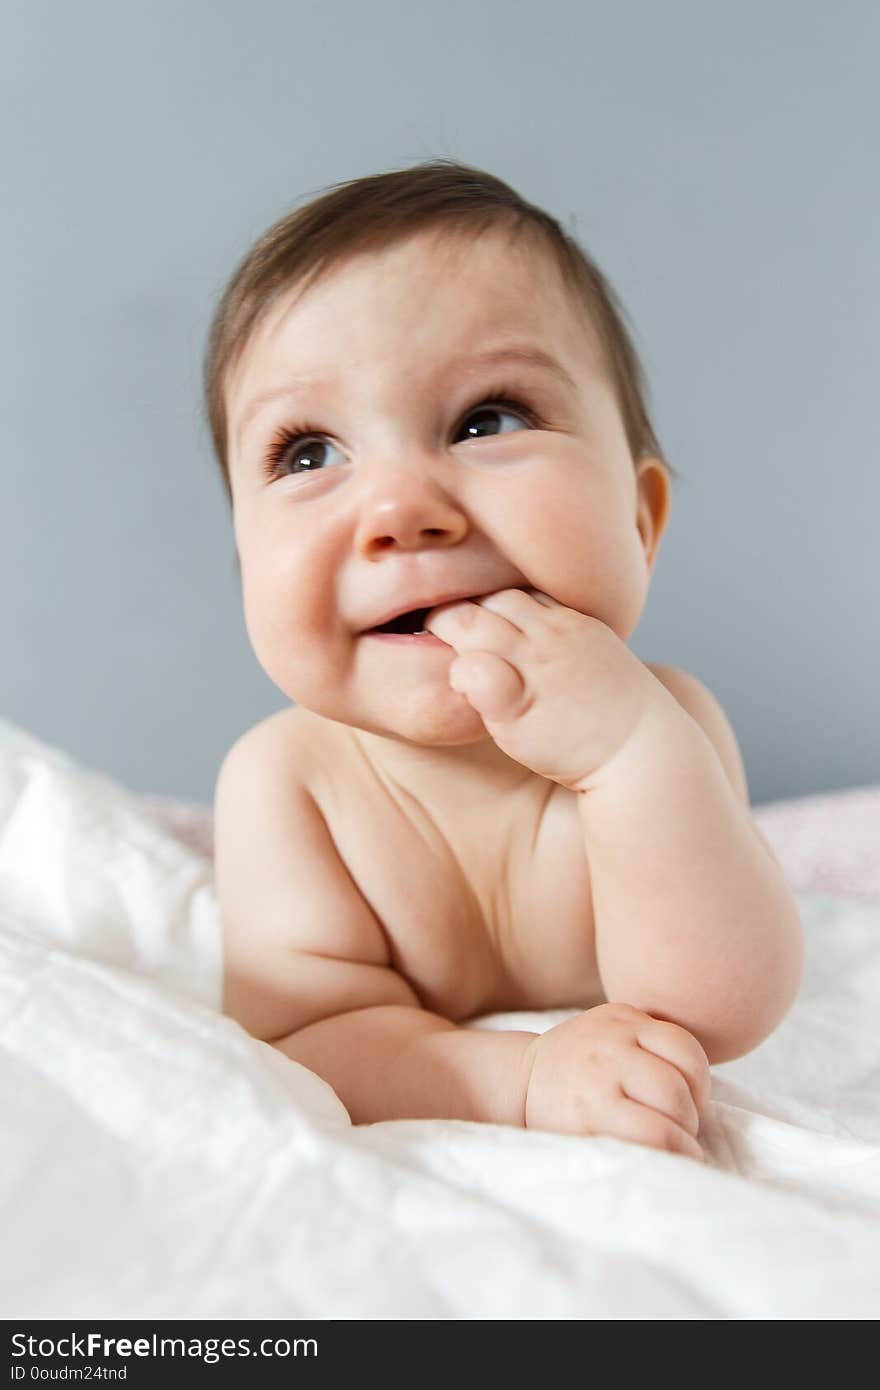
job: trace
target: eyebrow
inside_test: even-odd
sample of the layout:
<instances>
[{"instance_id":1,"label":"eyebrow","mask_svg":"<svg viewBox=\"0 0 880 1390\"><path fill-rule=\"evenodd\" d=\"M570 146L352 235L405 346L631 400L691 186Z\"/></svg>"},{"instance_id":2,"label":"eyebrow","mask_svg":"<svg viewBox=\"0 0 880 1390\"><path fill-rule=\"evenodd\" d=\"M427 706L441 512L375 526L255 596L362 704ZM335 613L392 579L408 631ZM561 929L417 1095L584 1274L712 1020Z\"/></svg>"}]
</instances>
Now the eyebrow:
<instances>
[{"instance_id":1,"label":"eyebrow","mask_svg":"<svg viewBox=\"0 0 880 1390\"><path fill-rule=\"evenodd\" d=\"M512 361L539 368L555 376L571 389L576 389L576 383L568 371L552 355L537 347L528 345L512 345L505 347L490 349L456 359L448 365L458 368L478 369L482 367ZM306 386L321 384L314 378L301 378L298 382L271 389L251 399L244 409L238 431L237 440L239 445L246 429L256 415L268 405L282 399L295 400Z\"/></svg>"}]
</instances>

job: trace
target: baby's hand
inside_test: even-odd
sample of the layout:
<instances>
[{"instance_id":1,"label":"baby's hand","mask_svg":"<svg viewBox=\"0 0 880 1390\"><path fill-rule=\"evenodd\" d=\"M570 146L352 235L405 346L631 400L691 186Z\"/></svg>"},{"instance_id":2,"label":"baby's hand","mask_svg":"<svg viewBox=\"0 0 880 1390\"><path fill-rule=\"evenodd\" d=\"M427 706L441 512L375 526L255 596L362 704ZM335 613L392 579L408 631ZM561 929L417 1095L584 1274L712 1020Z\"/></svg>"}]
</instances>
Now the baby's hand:
<instances>
[{"instance_id":1,"label":"baby's hand","mask_svg":"<svg viewBox=\"0 0 880 1390\"><path fill-rule=\"evenodd\" d=\"M649 712L656 710L666 717L682 720L682 711L672 696L608 625L598 619L569 608L538 590L506 589L476 599L456 601L429 610L423 626L453 649L456 655L449 668L450 685L478 713L488 733L503 752L541 776L574 791L588 790L595 776L632 737Z\"/></svg>"},{"instance_id":2,"label":"baby's hand","mask_svg":"<svg viewBox=\"0 0 880 1390\"><path fill-rule=\"evenodd\" d=\"M656 1019L626 1004L608 1003L593 1008L546 1031L530 1044L531 1064L525 1103L525 1127L559 1132L608 1136L702 1159L702 1150L696 1139L700 1114L708 1101L710 1085L709 1064L702 1046L688 1031L677 1025Z\"/></svg>"}]
</instances>

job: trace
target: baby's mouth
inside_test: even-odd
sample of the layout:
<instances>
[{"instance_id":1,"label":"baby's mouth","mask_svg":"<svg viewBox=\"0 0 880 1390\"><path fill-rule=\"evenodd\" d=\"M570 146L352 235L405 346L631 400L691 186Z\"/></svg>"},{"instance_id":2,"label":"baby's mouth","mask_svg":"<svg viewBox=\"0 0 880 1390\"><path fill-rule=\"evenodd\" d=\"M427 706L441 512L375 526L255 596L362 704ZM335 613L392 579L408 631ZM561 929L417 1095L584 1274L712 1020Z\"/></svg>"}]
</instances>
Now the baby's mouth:
<instances>
[{"instance_id":1,"label":"baby's mouth","mask_svg":"<svg viewBox=\"0 0 880 1390\"><path fill-rule=\"evenodd\" d=\"M421 608L404 613L377 627L368 630L371 632L380 633L413 634L426 632L424 622L429 611L429 608Z\"/></svg>"}]
</instances>

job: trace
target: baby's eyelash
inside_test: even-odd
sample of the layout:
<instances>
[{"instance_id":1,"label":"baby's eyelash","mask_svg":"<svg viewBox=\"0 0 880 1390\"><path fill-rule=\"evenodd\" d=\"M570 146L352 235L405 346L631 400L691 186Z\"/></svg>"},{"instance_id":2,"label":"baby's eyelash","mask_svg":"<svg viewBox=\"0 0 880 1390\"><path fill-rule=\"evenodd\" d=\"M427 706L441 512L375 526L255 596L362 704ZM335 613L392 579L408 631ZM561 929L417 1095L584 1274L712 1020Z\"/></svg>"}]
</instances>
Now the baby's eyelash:
<instances>
[{"instance_id":1,"label":"baby's eyelash","mask_svg":"<svg viewBox=\"0 0 880 1390\"><path fill-rule=\"evenodd\" d=\"M291 426L281 426L271 440L266 453L263 472L266 480L271 481L280 475L281 464L289 449L295 444L313 440L319 443L323 436L320 430L307 422ZM535 410L514 396L509 387L503 386L484 395L468 408L461 417L462 421L469 415L482 408L497 407L520 415L534 428L540 428L544 423Z\"/></svg>"}]
</instances>

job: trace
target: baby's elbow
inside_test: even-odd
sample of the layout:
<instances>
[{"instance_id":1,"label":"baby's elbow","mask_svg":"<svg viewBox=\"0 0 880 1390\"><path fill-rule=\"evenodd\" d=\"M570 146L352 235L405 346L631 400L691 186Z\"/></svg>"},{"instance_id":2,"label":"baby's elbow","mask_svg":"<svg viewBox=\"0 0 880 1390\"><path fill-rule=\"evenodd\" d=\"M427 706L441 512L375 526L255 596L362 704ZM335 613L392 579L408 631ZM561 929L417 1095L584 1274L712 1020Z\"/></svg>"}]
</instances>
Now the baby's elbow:
<instances>
[{"instance_id":1,"label":"baby's elbow","mask_svg":"<svg viewBox=\"0 0 880 1390\"><path fill-rule=\"evenodd\" d=\"M712 1030L711 1036L700 1039L711 1065L735 1060L753 1051L772 1035L789 1014L799 994L803 979L805 954L803 928L794 899L784 931L778 933L779 949L775 961L762 960L759 976L753 983L748 997Z\"/></svg>"},{"instance_id":2,"label":"baby's elbow","mask_svg":"<svg viewBox=\"0 0 880 1390\"><path fill-rule=\"evenodd\" d=\"M787 1009L774 1015L763 1014L759 1016L753 1012L743 1022L719 1029L713 1029L711 1035L700 1038L710 1066L734 1061L754 1051L774 1033L788 1012Z\"/></svg>"}]
</instances>

